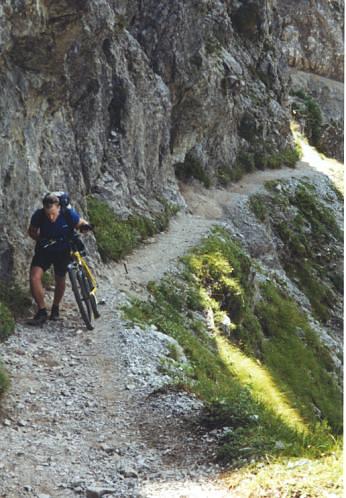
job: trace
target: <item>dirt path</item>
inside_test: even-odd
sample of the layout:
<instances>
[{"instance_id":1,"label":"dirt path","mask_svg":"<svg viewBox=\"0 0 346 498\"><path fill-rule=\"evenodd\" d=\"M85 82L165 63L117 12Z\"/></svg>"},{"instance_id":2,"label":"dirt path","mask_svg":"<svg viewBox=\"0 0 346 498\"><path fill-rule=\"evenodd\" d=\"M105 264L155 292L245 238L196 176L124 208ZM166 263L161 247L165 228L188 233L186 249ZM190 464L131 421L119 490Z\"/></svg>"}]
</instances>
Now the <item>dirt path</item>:
<instances>
[{"instance_id":1,"label":"dirt path","mask_svg":"<svg viewBox=\"0 0 346 498\"><path fill-rule=\"evenodd\" d=\"M119 288L125 291L131 291L136 294L145 295L146 284L151 280L159 280L166 271L170 271L175 267L177 259L184 254L200 240L210 229L214 225L224 218L226 211L251 195L263 189L265 182L280 179L327 176L335 182L343 190L343 165L333 159L325 159L314 149L303 142L303 159L297 163L296 168L283 168L279 170L271 170L259 171L246 175L237 183L232 185L227 189L206 189L198 182L189 185L182 185L181 190L188 207L188 212L180 213L170 224L169 231L160 234L149 241L127 258L125 262L108 267L110 280Z\"/></svg>"},{"instance_id":2,"label":"dirt path","mask_svg":"<svg viewBox=\"0 0 346 498\"><path fill-rule=\"evenodd\" d=\"M34 329L18 323L15 334L3 345L2 357L12 377L12 386L4 400L0 423L0 498L59 498L111 496L123 497L164 498L174 497L223 498L232 495L217 480L218 466L213 463L220 431L209 431L198 424L202 405L193 396L160 388L170 380L162 371L162 362L168 355L173 340L153 328L144 331L123 322L118 308L126 301L128 291L144 296L147 281L157 279L175 266L177 259L200 240L216 222L222 220L226 209L261 188L264 182L270 179L321 174L311 166L317 165L317 157L300 163L297 169L260 172L247 176L228 190L205 190L196 185L185 187L183 191L189 210L173 219L168 231L157 236L127 258L125 263L107 266L107 278L100 282L100 297L106 302L101 308L102 316L94 331L86 333L78 319L70 292L66 297L63 321Z\"/></svg>"}]
</instances>

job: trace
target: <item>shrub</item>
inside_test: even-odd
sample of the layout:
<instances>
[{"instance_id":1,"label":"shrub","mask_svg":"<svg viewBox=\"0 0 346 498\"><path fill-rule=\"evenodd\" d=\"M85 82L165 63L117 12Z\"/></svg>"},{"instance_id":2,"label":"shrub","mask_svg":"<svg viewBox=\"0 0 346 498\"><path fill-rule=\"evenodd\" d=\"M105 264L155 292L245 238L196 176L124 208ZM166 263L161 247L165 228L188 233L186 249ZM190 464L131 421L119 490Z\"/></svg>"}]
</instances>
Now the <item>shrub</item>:
<instances>
[{"instance_id":1,"label":"shrub","mask_svg":"<svg viewBox=\"0 0 346 498\"><path fill-rule=\"evenodd\" d=\"M95 234L99 251L103 260L108 261L113 260L117 261L129 253L145 239L167 228L170 219L177 211L176 207L167 203L163 203L163 209L161 213L157 213L151 218L136 215L130 216L127 220L120 219L106 203L90 196L88 199L88 211L90 220L95 228Z\"/></svg>"},{"instance_id":2,"label":"shrub","mask_svg":"<svg viewBox=\"0 0 346 498\"><path fill-rule=\"evenodd\" d=\"M0 362L0 398L8 388L9 386L9 380L5 371L2 367Z\"/></svg>"},{"instance_id":3,"label":"shrub","mask_svg":"<svg viewBox=\"0 0 346 498\"><path fill-rule=\"evenodd\" d=\"M255 158L253 153L248 152L244 151L240 151L237 156L236 162L244 171L248 173L254 171L255 169Z\"/></svg>"},{"instance_id":4,"label":"shrub","mask_svg":"<svg viewBox=\"0 0 346 498\"><path fill-rule=\"evenodd\" d=\"M0 302L4 303L13 314L15 316L20 316L26 312L31 305L31 298L28 291L24 290L21 286L16 283L12 283L3 281L0 281Z\"/></svg>"},{"instance_id":5,"label":"shrub","mask_svg":"<svg viewBox=\"0 0 346 498\"><path fill-rule=\"evenodd\" d=\"M316 100L312 97L308 95L302 90L297 91L292 93L293 96L298 97L302 101L301 105L294 104L292 108L296 113L296 117L299 119L304 119L306 125L305 132L311 144L317 147L319 146L322 130L322 115L320 107Z\"/></svg>"},{"instance_id":6,"label":"shrub","mask_svg":"<svg viewBox=\"0 0 346 498\"><path fill-rule=\"evenodd\" d=\"M3 340L7 338L14 330L15 324L14 319L9 309L6 305L1 302L0 303L0 340Z\"/></svg>"},{"instance_id":7,"label":"shrub","mask_svg":"<svg viewBox=\"0 0 346 498\"><path fill-rule=\"evenodd\" d=\"M259 220L263 222L264 222L267 216L267 209L264 201L262 196L256 194L252 196L251 195L249 203L250 207L250 208L253 212L257 218Z\"/></svg>"},{"instance_id":8,"label":"shrub","mask_svg":"<svg viewBox=\"0 0 346 498\"><path fill-rule=\"evenodd\" d=\"M175 164L175 173L176 177L180 180L185 181L191 178L194 178L200 181L206 188L210 188L211 184L211 181L207 173L200 160L195 157L192 153L186 154L184 162Z\"/></svg>"},{"instance_id":9,"label":"shrub","mask_svg":"<svg viewBox=\"0 0 346 498\"><path fill-rule=\"evenodd\" d=\"M277 169L284 166L293 167L295 166L297 161L301 158L302 154L301 145L297 144L293 147L287 147L276 153L271 154L268 152L259 152L256 156L255 162L258 169L262 170L266 168L273 169Z\"/></svg>"},{"instance_id":10,"label":"shrub","mask_svg":"<svg viewBox=\"0 0 346 498\"><path fill-rule=\"evenodd\" d=\"M239 170L234 169L236 168L231 168L227 166L223 165L218 168L217 173L217 178L220 185L225 187L231 183L232 181L236 181L240 179L243 173Z\"/></svg>"}]
</instances>

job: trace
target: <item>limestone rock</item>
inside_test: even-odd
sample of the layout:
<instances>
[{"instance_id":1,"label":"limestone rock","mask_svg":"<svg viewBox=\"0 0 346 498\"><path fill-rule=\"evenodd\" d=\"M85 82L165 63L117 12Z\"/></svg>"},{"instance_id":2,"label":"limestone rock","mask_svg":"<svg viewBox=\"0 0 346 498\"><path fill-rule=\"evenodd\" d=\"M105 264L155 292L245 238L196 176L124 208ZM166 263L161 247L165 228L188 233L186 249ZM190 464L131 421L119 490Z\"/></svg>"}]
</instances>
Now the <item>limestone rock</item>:
<instances>
[{"instance_id":1,"label":"limestone rock","mask_svg":"<svg viewBox=\"0 0 346 498\"><path fill-rule=\"evenodd\" d=\"M288 57L289 64L297 69L343 82L344 50L344 37L343 33L344 17L344 3L340 0L326 0L299 2L292 0L278 0L278 7L282 20L282 38L284 42L283 46Z\"/></svg>"},{"instance_id":2,"label":"limestone rock","mask_svg":"<svg viewBox=\"0 0 346 498\"><path fill-rule=\"evenodd\" d=\"M89 498L99 498L105 495L106 494L110 494L114 493L115 490L113 488L95 487L91 487L86 490L86 497Z\"/></svg>"}]
</instances>

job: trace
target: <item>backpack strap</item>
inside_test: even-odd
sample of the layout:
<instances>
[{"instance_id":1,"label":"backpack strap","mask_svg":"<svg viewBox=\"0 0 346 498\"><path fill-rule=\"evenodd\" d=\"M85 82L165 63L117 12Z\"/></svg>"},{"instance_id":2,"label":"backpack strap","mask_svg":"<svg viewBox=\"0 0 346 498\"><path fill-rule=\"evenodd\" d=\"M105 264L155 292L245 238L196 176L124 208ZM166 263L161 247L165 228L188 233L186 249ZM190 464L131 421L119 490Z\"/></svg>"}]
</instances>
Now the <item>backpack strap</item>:
<instances>
[{"instance_id":1,"label":"backpack strap","mask_svg":"<svg viewBox=\"0 0 346 498\"><path fill-rule=\"evenodd\" d=\"M74 223L73 223L71 214L70 209L66 206L61 205L61 211L66 221L71 232L72 234L75 229Z\"/></svg>"}]
</instances>

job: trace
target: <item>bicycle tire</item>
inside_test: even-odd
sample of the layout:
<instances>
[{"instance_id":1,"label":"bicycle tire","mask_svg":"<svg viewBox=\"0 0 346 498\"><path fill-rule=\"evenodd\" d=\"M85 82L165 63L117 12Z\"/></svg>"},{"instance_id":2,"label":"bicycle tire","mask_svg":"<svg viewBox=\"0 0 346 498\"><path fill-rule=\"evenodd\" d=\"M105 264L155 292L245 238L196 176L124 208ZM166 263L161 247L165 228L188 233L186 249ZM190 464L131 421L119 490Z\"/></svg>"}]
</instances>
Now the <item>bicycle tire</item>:
<instances>
[{"instance_id":1,"label":"bicycle tire","mask_svg":"<svg viewBox=\"0 0 346 498\"><path fill-rule=\"evenodd\" d=\"M87 275L83 267L79 267L79 269L77 272L77 279L78 279L82 294L83 300L85 303L85 308L87 312L88 319L92 326L92 314L91 297L90 292Z\"/></svg>"},{"instance_id":2,"label":"bicycle tire","mask_svg":"<svg viewBox=\"0 0 346 498\"><path fill-rule=\"evenodd\" d=\"M71 283L72 288L79 310L82 318L88 330L93 330L93 326L91 322L91 306L89 298L85 298L88 293L83 282L83 278L81 278L81 271L72 266L68 266L68 272Z\"/></svg>"},{"instance_id":3,"label":"bicycle tire","mask_svg":"<svg viewBox=\"0 0 346 498\"><path fill-rule=\"evenodd\" d=\"M95 296L92 292L91 294L90 291L93 287L93 285L88 275L86 275L86 276L88 287L89 294L90 298L90 302L94 317L96 319L100 317L100 314L97 307L97 301Z\"/></svg>"}]
</instances>

